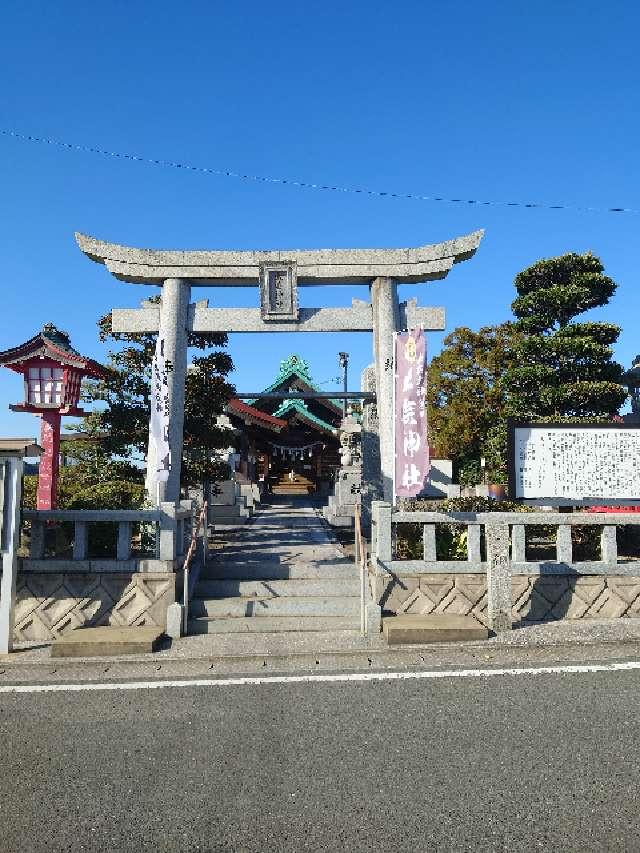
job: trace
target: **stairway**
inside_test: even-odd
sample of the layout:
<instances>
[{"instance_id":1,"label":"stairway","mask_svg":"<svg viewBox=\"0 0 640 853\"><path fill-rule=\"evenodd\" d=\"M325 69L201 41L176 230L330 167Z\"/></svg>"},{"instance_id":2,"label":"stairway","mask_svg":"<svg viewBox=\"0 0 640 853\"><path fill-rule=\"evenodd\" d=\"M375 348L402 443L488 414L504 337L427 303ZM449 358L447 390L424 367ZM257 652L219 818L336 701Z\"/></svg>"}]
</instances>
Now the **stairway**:
<instances>
[{"instance_id":1,"label":"stairway","mask_svg":"<svg viewBox=\"0 0 640 853\"><path fill-rule=\"evenodd\" d=\"M335 542L312 508L293 504L289 506L262 506L251 524L234 534L228 544L202 570L190 604L189 634L207 634L257 632L358 631L360 626L360 597L358 570L352 561L341 555Z\"/></svg>"},{"instance_id":2,"label":"stairway","mask_svg":"<svg viewBox=\"0 0 640 853\"><path fill-rule=\"evenodd\" d=\"M305 495L310 494L315 491L315 484L302 474L296 473L294 480L290 480L288 473L284 473L280 478L272 487L272 494L276 495L280 494L285 495Z\"/></svg>"},{"instance_id":3,"label":"stairway","mask_svg":"<svg viewBox=\"0 0 640 853\"><path fill-rule=\"evenodd\" d=\"M189 633L220 633L292 631L358 631L360 614L359 582L356 567L349 561L337 561L335 566L316 565L284 567L276 562L265 560L252 567L210 563L202 572L190 605Z\"/></svg>"}]
</instances>

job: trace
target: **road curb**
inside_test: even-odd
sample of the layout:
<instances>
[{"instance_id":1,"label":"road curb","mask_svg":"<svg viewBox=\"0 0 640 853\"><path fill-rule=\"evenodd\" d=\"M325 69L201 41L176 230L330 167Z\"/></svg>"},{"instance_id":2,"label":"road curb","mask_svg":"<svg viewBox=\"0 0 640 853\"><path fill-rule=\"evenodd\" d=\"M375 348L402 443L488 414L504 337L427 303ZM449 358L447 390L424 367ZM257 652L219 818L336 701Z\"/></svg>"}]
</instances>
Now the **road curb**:
<instances>
[{"instance_id":1,"label":"road curb","mask_svg":"<svg viewBox=\"0 0 640 853\"><path fill-rule=\"evenodd\" d=\"M50 659L23 663L0 659L0 685L12 682L39 683L64 680L89 681L129 678L174 678L199 676L274 674L349 671L355 672L475 666L524 665L531 663L602 661L640 657L640 640L585 643L566 642L532 646L501 645L476 642L405 647L401 649L343 650L287 655L225 655L185 658L132 658L113 657L82 659Z\"/></svg>"}]
</instances>

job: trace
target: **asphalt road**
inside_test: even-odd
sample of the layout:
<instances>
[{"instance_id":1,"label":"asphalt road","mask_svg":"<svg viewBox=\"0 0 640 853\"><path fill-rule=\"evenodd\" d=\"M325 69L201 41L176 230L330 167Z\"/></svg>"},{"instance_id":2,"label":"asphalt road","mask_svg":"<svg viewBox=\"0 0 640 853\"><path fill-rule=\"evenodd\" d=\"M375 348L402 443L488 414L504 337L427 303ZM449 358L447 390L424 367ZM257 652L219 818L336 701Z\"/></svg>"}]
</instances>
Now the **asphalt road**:
<instances>
[{"instance_id":1,"label":"asphalt road","mask_svg":"<svg viewBox=\"0 0 640 853\"><path fill-rule=\"evenodd\" d=\"M370 682L273 684L167 688L160 690L0 695L0 851L341 851L533 851L637 851L640 847L640 671Z\"/></svg>"}]
</instances>

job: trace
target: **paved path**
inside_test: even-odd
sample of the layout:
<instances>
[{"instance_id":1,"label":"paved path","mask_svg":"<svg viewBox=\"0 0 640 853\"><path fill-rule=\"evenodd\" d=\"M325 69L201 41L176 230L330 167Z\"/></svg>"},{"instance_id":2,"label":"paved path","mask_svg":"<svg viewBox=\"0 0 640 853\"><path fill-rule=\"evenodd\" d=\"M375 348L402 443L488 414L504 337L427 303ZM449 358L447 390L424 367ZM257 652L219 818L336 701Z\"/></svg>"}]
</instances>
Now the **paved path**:
<instances>
[{"instance_id":1,"label":"paved path","mask_svg":"<svg viewBox=\"0 0 640 853\"><path fill-rule=\"evenodd\" d=\"M275 561L294 570L298 567L315 562L321 571L322 565L333 564L339 560L351 566L328 526L320 516L311 499L281 498L274 496L271 503L261 503L256 514L249 523L225 535L225 548L219 553L218 560L229 565L252 565L257 561Z\"/></svg>"},{"instance_id":2,"label":"paved path","mask_svg":"<svg viewBox=\"0 0 640 853\"><path fill-rule=\"evenodd\" d=\"M0 695L0 847L4 853L23 851L283 851L531 851L636 851L640 832L637 792L640 784L640 675L639 671L550 674L363 683L261 684L101 693Z\"/></svg>"}]
</instances>

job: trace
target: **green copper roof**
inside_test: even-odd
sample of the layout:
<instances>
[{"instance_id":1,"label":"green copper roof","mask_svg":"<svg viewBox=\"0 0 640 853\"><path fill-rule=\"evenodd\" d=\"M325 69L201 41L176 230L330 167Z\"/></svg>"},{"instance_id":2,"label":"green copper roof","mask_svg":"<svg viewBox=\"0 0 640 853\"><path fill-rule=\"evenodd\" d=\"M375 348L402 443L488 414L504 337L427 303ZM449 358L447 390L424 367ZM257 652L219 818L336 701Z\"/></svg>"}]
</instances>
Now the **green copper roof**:
<instances>
[{"instance_id":1,"label":"green copper roof","mask_svg":"<svg viewBox=\"0 0 640 853\"><path fill-rule=\"evenodd\" d=\"M279 371L275 381L264 390L264 392L274 391L281 385L289 379L293 377L298 378L306 384L314 391L319 391L323 390L312 381L310 370L309 363L296 354L293 354L281 361ZM334 399L326 400L338 408L341 408L341 401ZM247 400L248 405L253 405L259 401L255 400Z\"/></svg>"},{"instance_id":2,"label":"green copper roof","mask_svg":"<svg viewBox=\"0 0 640 853\"><path fill-rule=\"evenodd\" d=\"M293 354L280 362L279 372L274 382L264 390L267 392L272 391L288 379L294 376L299 378L307 384L314 390L318 391L320 390L313 382L311 377L309 364L297 355Z\"/></svg>"},{"instance_id":3,"label":"green copper roof","mask_svg":"<svg viewBox=\"0 0 640 853\"><path fill-rule=\"evenodd\" d=\"M274 413L274 416L281 418L285 415L293 411L303 416L304 418L332 434L336 434L337 430L329 423L316 416L309 410L304 401L300 400L284 400Z\"/></svg>"}]
</instances>

